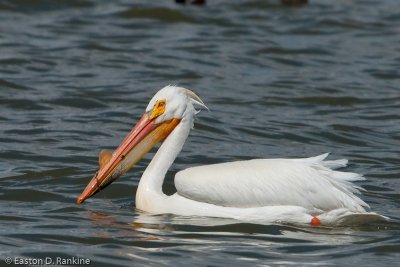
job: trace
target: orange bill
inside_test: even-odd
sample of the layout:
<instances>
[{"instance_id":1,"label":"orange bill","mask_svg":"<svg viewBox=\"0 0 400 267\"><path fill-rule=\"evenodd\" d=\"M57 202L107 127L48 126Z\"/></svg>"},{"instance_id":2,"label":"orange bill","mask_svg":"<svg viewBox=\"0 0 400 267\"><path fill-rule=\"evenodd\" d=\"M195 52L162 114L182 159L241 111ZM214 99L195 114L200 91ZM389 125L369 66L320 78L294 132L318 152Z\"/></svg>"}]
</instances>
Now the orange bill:
<instances>
[{"instance_id":1,"label":"orange bill","mask_svg":"<svg viewBox=\"0 0 400 267\"><path fill-rule=\"evenodd\" d=\"M99 157L99 169L76 201L80 204L106 187L131 168L158 143L164 140L173 130L179 123L181 119L173 119L157 124L155 122L155 116L151 114L145 113L128 135L124 139L116 150L112 153L106 150L101 150Z\"/></svg>"}]
</instances>

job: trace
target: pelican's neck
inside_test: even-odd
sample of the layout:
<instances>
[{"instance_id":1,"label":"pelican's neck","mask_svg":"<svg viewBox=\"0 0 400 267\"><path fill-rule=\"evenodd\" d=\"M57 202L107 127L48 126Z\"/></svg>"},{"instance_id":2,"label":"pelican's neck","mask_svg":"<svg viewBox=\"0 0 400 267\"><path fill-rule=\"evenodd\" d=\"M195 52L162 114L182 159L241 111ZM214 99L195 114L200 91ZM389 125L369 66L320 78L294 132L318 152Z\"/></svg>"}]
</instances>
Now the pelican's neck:
<instances>
[{"instance_id":1,"label":"pelican's neck","mask_svg":"<svg viewBox=\"0 0 400 267\"><path fill-rule=\"evenodd\" d=\"M154 211L153 206L157 204L157 200L161 200L166 196L162 191L162 185L166 174L168 170L181 150L189 134L194 119L189 116L183 118L181 121L171 133L164 141L153 158L143 174L140 180L136 196L136 207L145 211Z\"/></svg>"}]
</instances>

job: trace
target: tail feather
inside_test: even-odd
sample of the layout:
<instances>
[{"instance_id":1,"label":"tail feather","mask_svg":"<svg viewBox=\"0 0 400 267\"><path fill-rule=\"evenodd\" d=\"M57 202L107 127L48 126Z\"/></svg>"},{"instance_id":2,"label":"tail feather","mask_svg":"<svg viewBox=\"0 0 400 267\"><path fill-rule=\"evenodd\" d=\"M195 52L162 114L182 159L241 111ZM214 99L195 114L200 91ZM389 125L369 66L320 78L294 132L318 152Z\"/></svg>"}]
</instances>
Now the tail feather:
<instances>
[{"instance_id":1,"label":"tail feather","mask_svg":"<svg viewBox=\"0 0 400 267\"><path fill-rule=\"evenodd\" d=\"M323 166L324 166L331 169L336 169L344 167L346 167L348 163L348 160L346 159L338 159L340 160L324 161L321 162Z\"/></svg>"},{"instance_id":2,"label":"tail feather","mask_svg":"<svg viewBox=\"0 0 400 267\"><path fill-rule=\"evenodd\" d=\"M332 185L339 191L345 194L346 197L343 200L346 207L353 207L355 211L361 212L365 212L364 208L369 208L368 204L354 194L360 194L360 191L364 191L363 188L352 183L352 182L357 181L365 180L365 178L360 174L352 172L345 172L334 170L343 167L347 165L348 161L347 159L343 159L328 161L323 160L330 154L326 153L315 157L305 159L311 166L320 172L326 179L330 181Z\"/></svg>"},{"instance_id":3,"label":"tail feather","mask_svg":"<svg viewBox=\"0 0 400 267\"><path fill-rule=\"evenodd\" d=\"M329 155L329 153L325 153L314 157L299 159L302 161L307 162L312 164L321 165L327 168L332 169L336 169L340 168L345 167L347 166L348 160L346 159L332 160L328 161L324 161Z\"/></svg>"},{"instance_id":4,"label":"tail feather","mask_svg":"<svg viewBox=\"0 0 400 267\"><path fill-rule=\"evenodd\" d=\"M360 181L365 180L365 177L361 174L356 173L352 172L348 172L334 171L330 169L324 169L326 170L321 170L324 174L328 175L333 178L337 180L353 182L351 181Z\"/></svg>"},{"instance_id":5,"label":"tail feather","mask_svg":"<svg viewBox=\"0 0 400 267\"><path fill-rule=\"evenodd\" d=\"M366 179L360 174L352 172L348 172L336 171L336 169L348 166L347 165L348 161L347 159L332 160L330 161L323 161L330 153L326 153L321 155L314 157L304 159L300 159L309 163L322 172L330 177L340 181L360 181Z\"/></svg>"},{"instance_id":6,"label":"tail feather","mask_svg":"<svg viewBox=\"0 0 400 267\"><path fill-rule=\"evenodd\" d=\"M337 226L341 226L360 225L375 222L389 221L388 217L372 212L365 212L361 213L353 212L347 209L342 209L336 209L326 213L324 213L318 216L322 224L327 225Z\"/></svg>"}]
</instances>

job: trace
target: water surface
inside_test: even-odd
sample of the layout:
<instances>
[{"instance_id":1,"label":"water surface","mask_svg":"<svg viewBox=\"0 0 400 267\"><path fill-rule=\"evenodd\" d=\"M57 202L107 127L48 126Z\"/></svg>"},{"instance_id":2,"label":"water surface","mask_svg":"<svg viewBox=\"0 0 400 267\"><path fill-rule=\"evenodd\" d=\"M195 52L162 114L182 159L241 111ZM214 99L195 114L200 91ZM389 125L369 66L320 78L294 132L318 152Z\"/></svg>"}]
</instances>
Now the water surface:
<instances>
[{"instance_id":1,"label":"water surface","mask_svg":"<svg viewBox=\"0 0 400 267\"><path fill-rule=\"evenodd\" d=\"M54 1L9 0L0 2L0 191L1 265L6 257L35 259L80 257L89 259L96 266L266 266L277 265L397 266L400 259L400 156L400 90L400 18L397 1L313 1L302 7L285 6L276 1L209 1L205 6L179 5L172 1L96 1L92 0ZM134 196L140 177L152 156L153 151L132 171L83 205L75 205L76 199L97 169L97 155L102 148L114 149L143 113L148 101L158 89L169 84L179 84L197 91L211 111L198 114L195 127L181 154L167 175L164 191L174 193L173 178L177 170L196 165L261 157L306 157L331 152L331 159L346 158L350 160L348 170L364 174L368 180L358 183L367 190L362 197L374 211L393 218L393 222L350 228L300 228L282 225L260 225L208 218L186 218L169 215L153 216L135 210Z\"/></svg>"}]
</instances>

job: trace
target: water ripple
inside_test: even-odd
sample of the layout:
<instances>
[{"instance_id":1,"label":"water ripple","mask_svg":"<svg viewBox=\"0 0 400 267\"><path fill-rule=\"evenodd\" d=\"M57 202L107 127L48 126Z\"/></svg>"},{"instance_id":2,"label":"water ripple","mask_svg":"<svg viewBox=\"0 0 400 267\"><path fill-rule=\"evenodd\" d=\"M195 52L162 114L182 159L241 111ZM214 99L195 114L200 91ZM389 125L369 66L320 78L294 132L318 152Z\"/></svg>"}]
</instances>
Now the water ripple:
<instances>
[{"instance_id":1,"label":"water ripple","mask_svg":"<svg viewBox=\"0 0 400 267\"><path fill-rule=\"evenodd\" d=\"M327 1L298 6L287 6L278 1L207 1L206 5L179 5L174 2L65 0L57 1L6 0L0 3L0 156L0 209L1 257L87 257L97 266L174 266L201 265L231 266L235 264L256 266L271 265L301 265L392 266L397 264L400 239L399 143L400 139L399 114L400 100L398 86L400 61L398 32L400 20L397 1L331 2ZM261 157L302 157L331 152L330 159L347 158L351 161L347 170L363 173L368 180L357 183L368 190L362 196L375 211L393 218L389 223L348 228L301 228L285 225L258 225L214 218L189 218L170 215L151 216L135 209L134 196L140 177L155 152L151 152L131 172L84 205L75 205L76 198L97 169L97 155L102 148L114 149L144 112L148 99L165 84L179 84L197 91L211 111L201 112L197 117L189 139L167 176L163 189L168 194L175 192L173 180L176 172L190 166Z\"/></svg>"}]
</instances>

